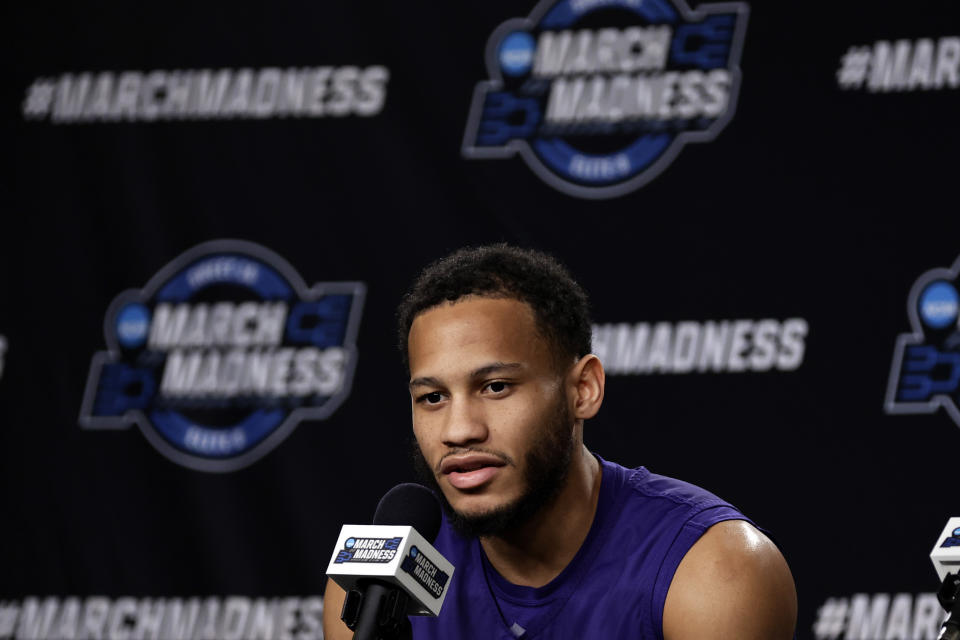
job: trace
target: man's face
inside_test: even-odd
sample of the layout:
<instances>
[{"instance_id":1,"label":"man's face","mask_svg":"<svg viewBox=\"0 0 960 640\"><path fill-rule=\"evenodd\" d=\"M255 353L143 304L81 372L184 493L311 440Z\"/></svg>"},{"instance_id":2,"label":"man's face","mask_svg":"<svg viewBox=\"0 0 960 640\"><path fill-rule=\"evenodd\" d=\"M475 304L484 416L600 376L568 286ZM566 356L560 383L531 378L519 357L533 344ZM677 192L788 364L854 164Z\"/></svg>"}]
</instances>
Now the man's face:
<instances>
[{"instance_id":1,"label":"man's face","mask_svg":"<svg viewBox=\"0 0 960 640\"><path fill-rule=\"evenodd\" d=\"M564 391L562 375L558 372L547 341L537 332L533 312L527 304L511 299L471 297L427 310L414 319L408 340L414 432L424 464L459 520L462 531L488 535L520 523L554 495L568 470L573 444L573 421Z\"/></svg>"}]
</instances>

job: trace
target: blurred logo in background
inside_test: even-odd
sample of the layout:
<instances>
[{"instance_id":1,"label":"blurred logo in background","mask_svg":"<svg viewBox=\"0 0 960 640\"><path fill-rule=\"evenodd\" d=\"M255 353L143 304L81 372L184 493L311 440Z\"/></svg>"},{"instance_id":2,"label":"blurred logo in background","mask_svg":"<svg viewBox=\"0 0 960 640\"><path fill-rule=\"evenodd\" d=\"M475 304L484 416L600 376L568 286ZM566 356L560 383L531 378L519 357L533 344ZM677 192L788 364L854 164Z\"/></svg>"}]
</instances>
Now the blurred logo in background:
<instances>
[{"instance_id":1,"label":"blurred logo in background","mask_svg":"<svg viewBox=\"0 0 960 640\"><path fill-rule=\"evenodd\" d=\"M942 407L960 425L960 330L960 294L960 258L949 268L937 268L922 274L914 284L908 296L907 312L912 332L899 335L895 346L885 403L886 412L892 414L911 414L932 413Z\"/></svg>"},{"instance_id":2,"label":"blurred logo in background","mask_svg":"<svg viewBox=\"0 0 960 640\"><path fill-rule=\"evenodd\" d=\"M921 38L915 40L903 39L895 41L879 40L872 45L852 46L841 57L836 75L839 88L843 90L858 90L865 89L871 92L907 92L960 88L960 37L950 36L937 39Z\"/></svg>"},{"instance_id":3,"label":"blurred logo in background","mask_svg":"<svg viewBox=\"0 0 960 640\"><path fill-rule=\"evenodd\" d=\"M196 120L345 117L367 117L378 115L386 100L389 71L385 66L330 66L291 68L171 70L65 73L55 77L37 77L26 90L22 104L23 118L33 121L48 120L54 124L69 124L107 122L140 122Z\"/></svg>"},{"instance_id":4,"label":"blurred logo in background","mask_svg":"<svg viewBox=\"0 0 960 640\"><path fill-rule=\"evenodd\" d=\"M906 640L934 640L937 636L945 613L938 601L935 593L872 593L859 593L849 597L830 597L818 608L812 629L815 640L878 640L884 638Z\"/></svg>"},{"instance_id":5,"label":"blurred logo in background","mask_svg":"<svg viewBox=\"0 0 960 640\"><path fill-rule=\"evenodd\" d=\"M762 372L774 370L791 371L800 367L805 356L808 322L803 318L750 320L752 319L638 323L633 324L623 323L597 324L593 326L593 350L603 363L605 371L611 375L637 374L642 375L665 374Z\"/></svg>"},{"instance_id":6,"label":"blurred logo in background","mask_svg":"<svg viewBox=\"0 0 960 640\"><path fill-rule=\"evenodd\" d=\"M322 640L323 597L315 595L260 598L241 596L167 597L136 597L124 596L112 598L102 596L28 597L22 600L0 601L0 640L62 640L86 638L188 640L207 638L222 640L250 640L262 638L287 638L291 640Z\"/></svg>"},{"instance_id":7,"label":"blurred logo in background","mask_svg":"<svg viewBox=\"0 0 960 640\"><path fill-rule=\"evenodd\" d=\"M749 9L746 3L702 4L692 11L680 0L542 0L527 18L513 18L501 24L489 38L485 56L489 79L476 85L462 147L466 158L510 158L518 153L541 179L564 193L585 198L610 198L630 192L649 182L671 163L686 143L711 141L733 116L740 83L739 63Z\"/></svg>"},{"instance_id":8,"label":"blurred logo in background","mask_svg":"<svg viewBox=\"0 0 960 640\"><path fill-rule=\"evenodd\" d=\"M357 357L355 344L366 287L360 282L319 283L308 288L297 272L280 256L254 243L232 240L212 241L191 249L160 270L143 289L121 292L107 311L104 328L108 350L94 355L81 410L80 425L90 429L124 429L136 424L159 451L178 464L202 471L223 472L246 467L278 445L303 420L319 420L330 416L349 394Z\"/></svg>"}]
</instances>

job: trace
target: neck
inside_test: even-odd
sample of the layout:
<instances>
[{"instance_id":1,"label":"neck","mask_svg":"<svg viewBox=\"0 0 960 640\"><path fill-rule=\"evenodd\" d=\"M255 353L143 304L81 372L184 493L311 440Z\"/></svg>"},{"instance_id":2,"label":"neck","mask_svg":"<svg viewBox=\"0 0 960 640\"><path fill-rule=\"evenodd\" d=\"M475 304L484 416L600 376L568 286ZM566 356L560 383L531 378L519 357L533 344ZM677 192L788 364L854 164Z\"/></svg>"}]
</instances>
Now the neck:
<instances>
[{"instance_id":1,"label":"neck","mask_svg":"<svg viewBox=\"0 0 960 640\"><path fill-rule=\"evenodd\" d=\"M563 486L553 501L538 512L522 526L504 535L481 538L480 542L491 564L508 581L521 586L541 587L559 575L574 557L586 538L594 519L599 497L601 469L597 460L582 444L571 460L570 470Z\"/></svg>"}]
</instances>

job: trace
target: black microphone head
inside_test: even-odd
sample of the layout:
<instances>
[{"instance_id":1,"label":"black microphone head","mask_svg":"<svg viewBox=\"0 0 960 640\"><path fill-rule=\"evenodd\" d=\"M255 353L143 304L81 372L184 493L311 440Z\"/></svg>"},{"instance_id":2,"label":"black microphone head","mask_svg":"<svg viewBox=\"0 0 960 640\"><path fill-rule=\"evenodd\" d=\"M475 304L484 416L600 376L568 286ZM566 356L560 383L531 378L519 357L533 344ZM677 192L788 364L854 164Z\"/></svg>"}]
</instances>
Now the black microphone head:
<instances>
[{"instance_id":1,"label":"black microphone head","mask_svg":"<svg viewBox=\"0 0 960 640\"><path fill-rule=\"evenodd\" d=\"M426 487L413 483L403 483L392 488L382 497L377 507L373 521L373 525L388 525L411 526L432 543L439 532L441 521L441 507L434 493Z\"/></svg>"}]
</instances>

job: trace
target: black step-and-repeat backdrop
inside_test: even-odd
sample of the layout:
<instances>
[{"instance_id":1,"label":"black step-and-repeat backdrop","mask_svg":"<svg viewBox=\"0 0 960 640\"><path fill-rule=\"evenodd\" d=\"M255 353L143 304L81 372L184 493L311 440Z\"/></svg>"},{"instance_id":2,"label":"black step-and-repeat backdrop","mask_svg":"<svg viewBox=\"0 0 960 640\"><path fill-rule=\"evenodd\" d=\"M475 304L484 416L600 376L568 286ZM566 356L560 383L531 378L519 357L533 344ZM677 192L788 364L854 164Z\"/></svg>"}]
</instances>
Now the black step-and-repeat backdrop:
<instances>
[{"instance_id":1,"label":"black step-and-repeat backdrop","mask_svg":"<svg viewBox=\"0 0 960 640\"><path fill-rule=\"evenodd\" d=\"M952 2L808 4L663 0L545 0L536 3L276 3L221 7L157 3L8 7L3 147L8 151L0 241L0 639L319 639L324 570L342 522L368 522L379 497L395 483L411 479L409 400L394 334L394 310L406 286L424 264L460 246L501 241L548 250L563 260L591 293L596 347L609 373L605 407L586 429L587 446L608 459L697 482L731 501L774 534L794 572L800 596L799 638L879 640L933 639L941 618L929 553L948 516L958 515L953 455L960 443L960 222L956 219L960 11Z\"/></svg>"}]
</instances>

